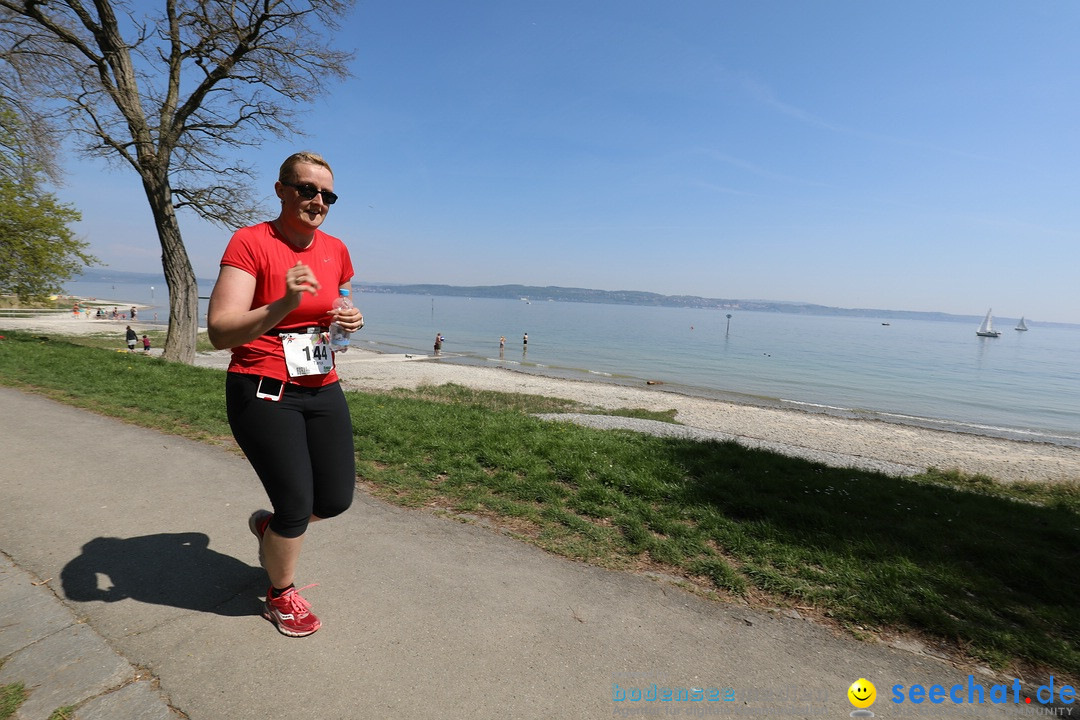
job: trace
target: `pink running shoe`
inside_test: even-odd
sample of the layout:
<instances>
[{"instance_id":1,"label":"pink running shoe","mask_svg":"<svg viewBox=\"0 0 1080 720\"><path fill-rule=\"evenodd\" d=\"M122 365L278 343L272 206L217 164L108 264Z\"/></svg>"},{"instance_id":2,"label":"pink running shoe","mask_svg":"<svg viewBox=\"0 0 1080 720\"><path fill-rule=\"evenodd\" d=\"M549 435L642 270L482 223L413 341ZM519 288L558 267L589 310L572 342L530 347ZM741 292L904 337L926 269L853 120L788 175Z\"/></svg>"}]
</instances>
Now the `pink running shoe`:
<instances>
[{"instance_id":1,"label":"pink running shoe","mask_svg":"<svg viewBox=\"0 0 1080 720\"><path fill-rule=\"evenodd\" d=\"M300 591L316 586L312 584L299 589L291 588L277 598L271 598L272 588L268 589L263 616L275 624L282 634L293 637L302 637L315 633L321 626L321 622L310 610L310 604L299 595Z\"/></svg>"},{"instance_id":2,"label":"pink running shoe","mask_svg":"<svg viewBox=\"0 0 1080 720\"><path fill-rule=\"evenodd\" d=\"M259 542L259 548L258 555L260 564L265 570L265 557L262 542L268 525L273 515L270 511L260 509L253 512L249 518L248 525L251 532L255 535Z\"/></svg>"}]
</instances>

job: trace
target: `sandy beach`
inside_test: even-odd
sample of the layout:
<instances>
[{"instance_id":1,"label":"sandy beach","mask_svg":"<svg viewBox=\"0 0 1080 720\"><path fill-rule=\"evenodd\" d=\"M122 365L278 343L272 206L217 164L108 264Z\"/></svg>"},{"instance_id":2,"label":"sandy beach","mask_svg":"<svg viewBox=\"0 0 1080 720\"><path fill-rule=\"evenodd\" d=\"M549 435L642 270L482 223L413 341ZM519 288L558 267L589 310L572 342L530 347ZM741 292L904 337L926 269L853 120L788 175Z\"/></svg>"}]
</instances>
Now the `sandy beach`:
<instances>
[{"instance_id":1,"label":"sandy beach","mask_svg":"<svg viewBox=\"0 0 1080 720\"><path fill-rule=\"evenodd\" d=\"M660 386L637 388L595 381L576 381L538 376L500 368L464 366L419 355L382 354L355 348L338 358L339 373L346 389L374 391L453 383L472 388L564 398L601 408L676 409L676 419L699 437L733 438L745 444L812 458L838 466L877 468L894 475L908 474L932 467L984 474L1003 481L1060 481L1080 479L1080 449L926 429L871 420L848 419L791 410L759 407L688 396L666 391ZM119 320L73 319L69 313L27 318L0 317L0 328L67 334L116 333L118 348L123 347L123 331L129 321ZM223 368L228 364L229 352L200 353L196 365ZM636 429L651 431L648 424L638 424Z\"/></svg>"}]
</instances>

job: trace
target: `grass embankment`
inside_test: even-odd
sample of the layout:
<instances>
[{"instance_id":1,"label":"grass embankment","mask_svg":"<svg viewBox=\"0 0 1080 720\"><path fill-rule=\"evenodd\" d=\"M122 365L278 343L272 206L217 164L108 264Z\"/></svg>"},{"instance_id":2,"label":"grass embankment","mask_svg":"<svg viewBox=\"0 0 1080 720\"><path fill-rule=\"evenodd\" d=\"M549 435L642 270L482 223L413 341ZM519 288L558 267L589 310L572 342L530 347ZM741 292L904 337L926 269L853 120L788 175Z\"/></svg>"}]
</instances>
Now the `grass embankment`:
<instances>
[{"instance_id":1,"label":"grass embankment","mask_svg":"<svg viewBox=\"0 0 1080 720\"><path fill-rule=\"evenodd\" d=\"M1080 676L1077 561L1080 544L1080 484L999 484L988 478L933 472L905 481L856 470L835 469L729 443L697 442L539 421L529 413L578 408L563 400L480 392L448 386L382 394L350 393L360 480L377 495L411 507L432 507L492 518L495 523L553 552L614 568L651 568L683 576L700 587L833 620L859 635L908 630L1004 669L1034 666ZM0 344L0 383L30 389L97 412L200 439L229 441L222 398L223 373L83 347L64 341L42 342L27 334L11 333Z\"/></svg>"},{"instance_id":2,"label":"grass embankment","mask_svg":"<svg viewBox=\"0 0 1080 720\"><path fill-rule=\"evenodd\" d=\"M49 299L48 296L34 300L30 299L21 299L13 295L7 294L0 294L0 309L22 308L40 310L66 309L70 310L72 306L72 302L66 297L62 298Z\"/></svg>"}]
</instances>

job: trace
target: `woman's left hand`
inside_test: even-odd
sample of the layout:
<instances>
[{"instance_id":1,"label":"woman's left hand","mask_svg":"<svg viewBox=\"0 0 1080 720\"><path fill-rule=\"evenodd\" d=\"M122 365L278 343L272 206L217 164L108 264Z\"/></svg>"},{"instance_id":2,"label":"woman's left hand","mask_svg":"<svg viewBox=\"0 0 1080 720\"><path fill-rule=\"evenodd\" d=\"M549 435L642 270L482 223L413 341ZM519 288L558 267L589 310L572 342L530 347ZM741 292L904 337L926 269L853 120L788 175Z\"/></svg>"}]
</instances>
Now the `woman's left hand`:
<instances>
[{"instance_id":1,"label":"woman's left hand","mask_svg":"<svg viewBox=\"0 0 1080 720\"><path fill-rule=\"evenodd\" d=\"M364 322L363 315L360 310L354 307L342 308L332 310L330 314L332 322L337 322L342 328L348 332L355 332L364 326Z\"/></svg>"}]
</instances>

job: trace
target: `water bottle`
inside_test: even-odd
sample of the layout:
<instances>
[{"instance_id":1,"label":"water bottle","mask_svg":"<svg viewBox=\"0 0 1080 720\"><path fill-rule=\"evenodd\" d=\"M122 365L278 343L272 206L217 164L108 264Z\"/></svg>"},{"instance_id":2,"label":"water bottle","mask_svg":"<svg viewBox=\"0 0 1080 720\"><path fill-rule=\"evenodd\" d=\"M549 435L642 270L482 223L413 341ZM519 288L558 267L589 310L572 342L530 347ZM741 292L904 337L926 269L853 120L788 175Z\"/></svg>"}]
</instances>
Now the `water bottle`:
<instances>
[{"instance_id":1,"label":"water bottle","mask_svg":"<svg viewBox=\"0 0 1080 720\"><path fill-rule=\"evenodd\" d=\"M336 322L332 322L330 326L330 347L333 352L342 353L348 350L350 343L350 333L346 331ZM339 289L339 298L336 298L332 305L333 309L351 308L352 304L349 296L351 291L347 289Z\"/></svg>"}]
</instances>

